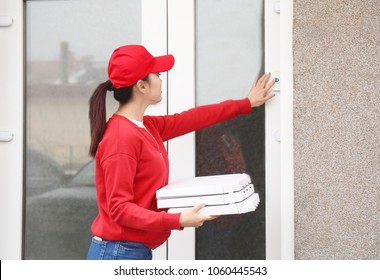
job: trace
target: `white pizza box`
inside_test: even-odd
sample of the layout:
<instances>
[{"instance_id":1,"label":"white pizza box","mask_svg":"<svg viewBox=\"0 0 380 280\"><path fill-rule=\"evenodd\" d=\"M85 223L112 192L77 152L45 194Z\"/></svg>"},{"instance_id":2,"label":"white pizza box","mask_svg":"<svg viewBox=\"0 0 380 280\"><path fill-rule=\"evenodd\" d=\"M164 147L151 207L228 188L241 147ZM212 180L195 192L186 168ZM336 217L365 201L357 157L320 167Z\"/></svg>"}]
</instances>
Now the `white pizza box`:
<instances>
[{"instance_id":1,"label":"white pizza box","mask_svg":"<svg viewBox=\"0 0 380 280\"><path fill-rule=\"evenodd\" d=\"M210 195L214 195L237 192L240 191L250 184L251 184L251 179L249 175L244 173L237 173L233 174L217 175L195 177L191 178L179 179L158 190L156 193L156 199L186 197L199 196Z\"/></svg>"},{"instance_id":2,"label":"white pizza box","mask_svg":"<svg viewBox=\"0 0 380 280\"><path fill-rule=\"evenodd\" d=\"M163 208L182 207L193 206L198 204L213 205L218 205L229 204L239 202L244 200L254 193L254 188L253 184L249 184L241 190L230 193L226 193L213 195L207 195L195 196L167 198L158 199L157 202L158 208Z\"/></svg>"},{"instance_id":3,"label":"white pizza box","mask_svg":"<svg viewBox=\"0 0 380 280\"><path fill-rule=\"evenodd\" d=\"M198 213L205 215L223 215L242 214L250 212L255 211L260 201L258 193L254 193L243 201L236 203L221 205L212 205L203 207ZM176 207L168 209L168 213L179 213L185 211L191 207Z\"/></svg>"}]
</instances>

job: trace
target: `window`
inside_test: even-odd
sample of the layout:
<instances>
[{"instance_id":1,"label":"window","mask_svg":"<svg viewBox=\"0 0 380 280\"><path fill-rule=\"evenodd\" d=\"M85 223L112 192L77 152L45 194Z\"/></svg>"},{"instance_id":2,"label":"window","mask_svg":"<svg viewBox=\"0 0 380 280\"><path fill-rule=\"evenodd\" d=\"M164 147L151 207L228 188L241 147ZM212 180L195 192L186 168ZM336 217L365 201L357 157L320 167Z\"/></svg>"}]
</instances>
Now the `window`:
<instances>
[{"instance_id":1,"label":"window","mask_svg":"<svg viewBox=\"0 0 380 280\"><path fill-rule=\"evenodd\" d=\"M265 107L255 108L252 114L234 119L197 132L196 137L196 176L237 173L246 173L250 175L261 201L259 206L255 212L233 216L222 216L210 223L206 223L196 231L196 259L266 259L265 224ZM214 103L228 99L238 99L246 97L255 77L264 73L264 5L263 1L240 0L236 1L221 0L203 0L196 2L196 82L197 86L196 93L197 105Z\"/></svg>"},{"instance_id":2,"label":"window","mask_svg":"<svg viewBox=\"0 0 380 280\"><path fill-rule=\"evenodd\" d=\"M139 44L141 40L141 2L136 0L113 0L111 5L109 1L88 0L84 1L27 1L26 6L26 81L26 201L24 259L82 259L86 257L91 238L90 226L97 212L97 208L93 178L93 166L88 154L90 138L88 115L88 100L97 85L107 79L107 65L109 57L116 45ZM110 101L107 111L112 114L118 104L108 97Z\"/></svg>"}]
</instances>

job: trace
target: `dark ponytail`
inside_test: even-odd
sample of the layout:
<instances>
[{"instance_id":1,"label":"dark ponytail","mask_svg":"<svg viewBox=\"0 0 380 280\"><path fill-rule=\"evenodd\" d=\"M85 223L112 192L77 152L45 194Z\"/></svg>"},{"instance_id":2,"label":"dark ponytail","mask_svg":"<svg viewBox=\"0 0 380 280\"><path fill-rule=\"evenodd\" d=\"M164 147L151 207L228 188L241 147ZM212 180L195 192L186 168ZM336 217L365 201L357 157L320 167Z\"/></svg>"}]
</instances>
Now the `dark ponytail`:
<instances>
[{"instance_id":1,"label":"dark ponytail","mask_svg":"<svg viewBox=\"0 0 380 280\"><path fill-rule=\"evenodd\" d=\"M106 99L107 91L114 91L114 97L119 103L121 105L128 103L132 96L133 88L134 85L127 87L115 89L112 83L109 80L105 82L98 85L94 92L89 101L89 116L90 122L91 142L89 150L89 156L95 157L96 152L99 144L103 136L106 126ZM148 75L142 80L150 82L149 75Z\"/></svg>"},{"instance_id":2,"label":"dark ponytail","mask_svg":"<svg viewBox=\"0 0 380 280\"><path fill-rule=\"evenodd\" d=\"M99 84L95 90L89 101L89 116L90 122L91 142L89 150L89 156L95 157L96 152L99 144L103 136L105 130L106 124L106 95L108 90L112 90L112 84L110 81L106 81L106 82Z\"/></svg>"}]
</instances>

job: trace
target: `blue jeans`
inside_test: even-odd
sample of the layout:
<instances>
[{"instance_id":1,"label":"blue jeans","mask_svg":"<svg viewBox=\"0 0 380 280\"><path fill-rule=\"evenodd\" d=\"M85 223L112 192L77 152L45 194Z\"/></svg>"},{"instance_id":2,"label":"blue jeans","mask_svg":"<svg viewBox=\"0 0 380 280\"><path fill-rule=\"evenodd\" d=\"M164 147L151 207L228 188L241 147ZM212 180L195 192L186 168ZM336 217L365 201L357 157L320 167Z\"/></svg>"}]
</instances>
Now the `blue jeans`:
<instances>
[{"instance_id":1,"label":"blue jeans","mask_svg":"<svg viewBox=\"0 0 380 280\"><path fill-rule=\"evenodd\" d=\"M98 240L92 237L92 240L87 257L87 260L152 260L152 250L141 243L125 241L120 241Z\"/></svg>"}]
</instances>

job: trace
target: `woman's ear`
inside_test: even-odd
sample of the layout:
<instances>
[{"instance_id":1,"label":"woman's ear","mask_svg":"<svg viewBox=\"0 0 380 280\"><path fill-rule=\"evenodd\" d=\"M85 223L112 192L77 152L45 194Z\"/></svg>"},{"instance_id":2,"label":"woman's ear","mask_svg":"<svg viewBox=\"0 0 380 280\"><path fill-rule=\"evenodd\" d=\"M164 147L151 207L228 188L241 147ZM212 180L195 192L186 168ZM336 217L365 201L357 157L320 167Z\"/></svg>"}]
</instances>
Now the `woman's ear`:
<instances>
[{"instance_id":1,"label":"woman's ear","mask_svg":"<svg viewBox=\"0 0 380 280\"><path fill-rule=\"evenodd\" d=\"M138 80L136 84L137 89L142 92L145 92L147 88L147 83L143 80Z\"/></svg>"}]
</instances>

